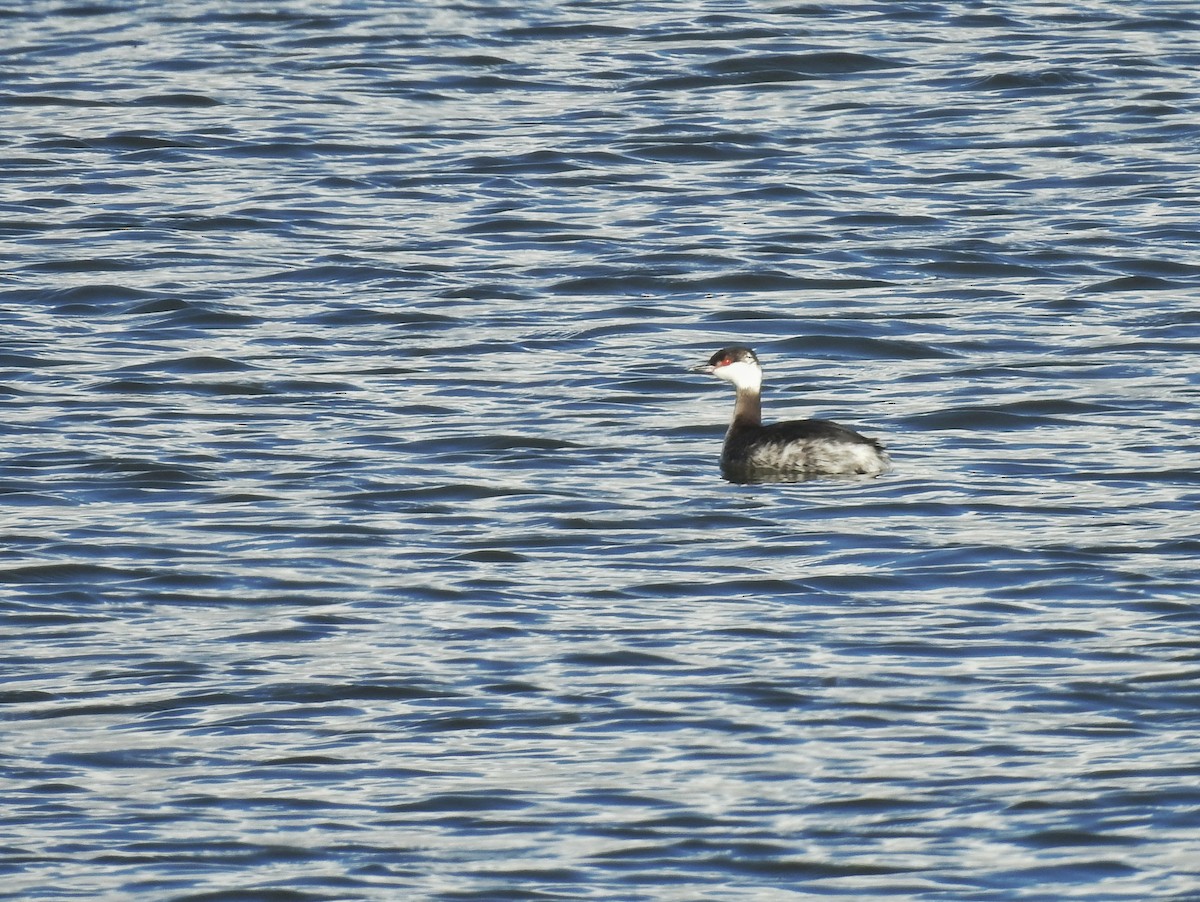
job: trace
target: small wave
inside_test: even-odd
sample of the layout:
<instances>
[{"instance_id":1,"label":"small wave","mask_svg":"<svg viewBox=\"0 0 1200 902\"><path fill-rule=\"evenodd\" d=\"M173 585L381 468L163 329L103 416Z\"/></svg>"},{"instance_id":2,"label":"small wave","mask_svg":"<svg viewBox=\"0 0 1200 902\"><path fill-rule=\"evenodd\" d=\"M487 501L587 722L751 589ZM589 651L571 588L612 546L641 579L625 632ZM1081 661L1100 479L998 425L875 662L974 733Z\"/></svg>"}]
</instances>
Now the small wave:
<instances>
[{"instance_id":1,"label":"small wave","mask_svg":"<svg viewBox=\"0 0 1200 902\"><path fill-rule=\"evenodd\" d=\"M562 281L552 286L554 293L569 294L628 295L641 294L755 292L812 291L852 290L885 287L893 283L877 279L842 279L802 277L780 272L765 271L730 273L712 276L662 276L647 272L632 271L627 273L576 278Z\"/></svg>"},{"instance_id":2,"label":"small wave","mask_svg":"<svg viewBox=\"0 0 1200 902\"><path fill-rule=\"evenodd\" d=\"M779 342L772 347L780 353L787 353L806 358L828 358L891 359L906 360L943 359L958 356L951 351L926 343L897 339L885 339L866 336L838 335L825 333L811 333Z\"/></svg>"},{"instance_id":3,"label":"small wave","mask_svg":"<svg viewBox=\"0 0 1200 902\"><path fill-rule=\"evenodd\" d=\"M746 86L797 82L883 70L902 68L908 64L899 61L863 54L833 51L804 54L765 53L736 56L702 64L690 73L636 80L627 85L630 91L681 91L720 87Z\"/></svg>"},{"instance_id":4,"label":"small wave","mask_svg":"<svg viewBox=\"0 0 1200 902\"><path fill-rule=\"evenodd\" d=\"M1103 293L1178 290L1188 290L1191 286L1166 279L1147 275L1121 277L1088 285L1081 289L1084 293Z\"/></svg>"},{"instance_id":5,"label":"small wave","mask_svg":"<svg viewBox=\"0 0 1200 902\"><path fill-rule=\"evenodd\" d=\"M701 67L704 71L721 74L787 71L811 74L841 74L899 68L907 65L899 61L860 53L830 51L801 54L781 53L763 53L729 58L706 64Z\"/></svg>"},{"instance_id":6,"label":"small wave","mask_svg":"<svg viewBox=\"0 0 1200 902\"><path fill-rule=\"evenodd\" d=\"M902 419L904 424L915 431L928 430L992 430L1015 431L1038 428L1046 425L1069 423L1082 416L1108 409L1104 406L1064 400L1016 402L987 407L972 405L949 408L931 413L911 415Z\"/></svg>"},{"instance_id":7,"label":"small wave","mask_svg":"<svg viewBox=\"0 0 1200 902\"><path fill-rule=\"evenodd\" d=\"M145 95L133 101L133 105L137 106L188 109L195 109L220 106L222 102L206 95L187 93L170 93Z\"/></svg>"},{"instance_id":8,"label":"small wave","mask_svg":"<svg viewBox=\"0 0 1200 902\"><path fill-rule=\"evenodd\" d=\"M1088 85L1092 80L1078 71L1065 69L1049 69L1038 72L1012 72L991 74L974 80L964 87L968 90L985 92L1024 93L1075 88Z\"/></svg>"},{"instance_id":9,"label":"small wave","mask_svg":"<svg viewBox=\"0 0 1200 902\"><path fill-rule=\"evenodd\" d=\"M39 92L35 94L22 94L0 93L0 107L57 107L86 108L109 107L119 105L113 102L94 97L76 97L62 96Z\"/></svg>"}]
</instances>

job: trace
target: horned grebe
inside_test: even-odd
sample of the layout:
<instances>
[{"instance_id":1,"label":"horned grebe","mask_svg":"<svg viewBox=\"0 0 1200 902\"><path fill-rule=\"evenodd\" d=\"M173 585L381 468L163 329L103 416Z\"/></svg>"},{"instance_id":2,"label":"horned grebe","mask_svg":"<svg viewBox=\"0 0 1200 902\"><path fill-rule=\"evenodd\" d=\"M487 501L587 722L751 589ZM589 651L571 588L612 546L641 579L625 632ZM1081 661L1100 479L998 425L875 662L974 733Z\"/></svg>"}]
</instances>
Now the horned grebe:
<instances>
[{"instance_id":1,"label":"horned grebe","mask_svg":"<svg viewBox=\"0 0 1200 902\"><path fill-rule=\"evenodd\" d=\"M730 346L717 351L707 363L694 367L693 372L709 374L733 384L736 390L735 411L725 438L721 460L722 473L733 482L751 482L780 477L802 478L820 476L879 475L891 468L888 455L880 443L833 422L817 419L790 421L764 426L761 420L761 397L762 371L755 351L743 346Z\"/></svg>"}]
</instances>

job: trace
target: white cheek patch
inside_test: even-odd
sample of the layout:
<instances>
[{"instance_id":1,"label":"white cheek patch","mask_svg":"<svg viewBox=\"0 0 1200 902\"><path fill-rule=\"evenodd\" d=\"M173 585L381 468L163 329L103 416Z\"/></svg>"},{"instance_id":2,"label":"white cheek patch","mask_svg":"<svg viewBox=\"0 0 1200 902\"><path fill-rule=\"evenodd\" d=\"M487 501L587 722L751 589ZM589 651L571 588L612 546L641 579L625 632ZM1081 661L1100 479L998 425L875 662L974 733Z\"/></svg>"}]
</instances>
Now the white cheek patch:
<instances>
[{"instance_id":1,"label":"white cheek patch","mask_svg":"<svg viewBox=\"0 0 1200 902\"><path fill-rule=\"evenodd\" d=\"M755 365L747 361L737 361L714 369L714 375L723 380L732 383L738 390L757 390L761 385L761 370Z\"/></svg>"}]
</instances>

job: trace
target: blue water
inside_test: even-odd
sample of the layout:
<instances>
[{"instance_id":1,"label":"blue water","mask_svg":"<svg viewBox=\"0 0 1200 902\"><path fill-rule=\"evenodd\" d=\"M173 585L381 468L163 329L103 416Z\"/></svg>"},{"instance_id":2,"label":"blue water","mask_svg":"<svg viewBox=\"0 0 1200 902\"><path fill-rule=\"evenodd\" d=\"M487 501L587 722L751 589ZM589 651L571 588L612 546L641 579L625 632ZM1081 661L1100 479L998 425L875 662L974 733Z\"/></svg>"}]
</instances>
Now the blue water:
<instances>
[{"instance_id":1,"label":"blue water","mask_svg":"<svg viewBox=\"0 0 1200 902\"><path fill-rule=\"evenodd\" d=\"M1191 2L1017 4L1005 9L967 2L429 3L32 2L0 12L0 538L3 641L0 896L24 900L377 900L1200 899L1200 481L1197 403L1200 398L1200 14ZM753 345L767 367L766 417L828 416L886 442L897 467L882 479L740 486L722 480L717 462L732 393L686 368L730 342Z\"/></svg>"}]
</instances>

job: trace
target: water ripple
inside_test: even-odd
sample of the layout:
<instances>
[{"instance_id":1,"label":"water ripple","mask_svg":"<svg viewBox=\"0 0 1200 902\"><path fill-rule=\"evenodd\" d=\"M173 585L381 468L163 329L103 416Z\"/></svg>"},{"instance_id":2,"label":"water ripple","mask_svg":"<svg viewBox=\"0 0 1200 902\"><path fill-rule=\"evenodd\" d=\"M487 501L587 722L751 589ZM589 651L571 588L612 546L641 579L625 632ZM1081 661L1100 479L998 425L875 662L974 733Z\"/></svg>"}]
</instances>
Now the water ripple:
<instances>
[{"instance_id":1,"label":"water ripple","mask_svg":"<svg viewBox=\"0 0 1200 902\"><path fill-rule=\"evenodd\" d=\"M0 462L0 619L6 643L5 871L9 894L178 899L956 898L1183 899L1196 897L1196 534L1197 285L1195 11L1175 0L1136 9L867 3L842 7L627 4L508 7L299 2L286 9L35 4L3 12L0 392L6 452ZM685 369L730 342L753 344L767 366L767 417L830 416L885 440L897 470L875 481L730 485L716 461L733 398Z\"/></svg>"}]
</instances>

